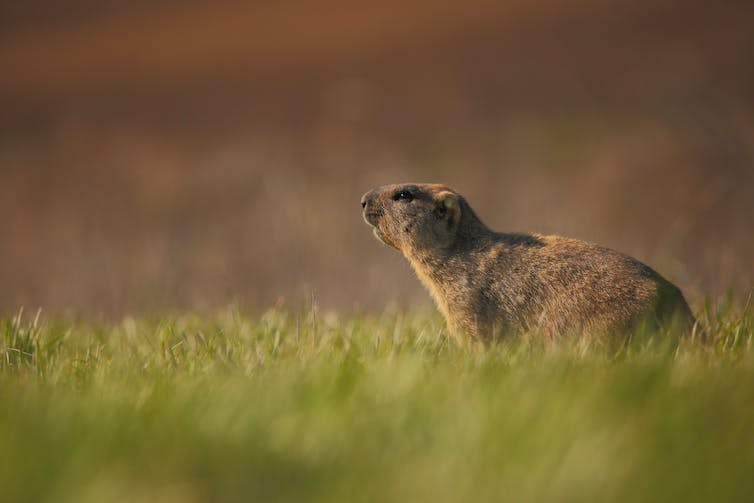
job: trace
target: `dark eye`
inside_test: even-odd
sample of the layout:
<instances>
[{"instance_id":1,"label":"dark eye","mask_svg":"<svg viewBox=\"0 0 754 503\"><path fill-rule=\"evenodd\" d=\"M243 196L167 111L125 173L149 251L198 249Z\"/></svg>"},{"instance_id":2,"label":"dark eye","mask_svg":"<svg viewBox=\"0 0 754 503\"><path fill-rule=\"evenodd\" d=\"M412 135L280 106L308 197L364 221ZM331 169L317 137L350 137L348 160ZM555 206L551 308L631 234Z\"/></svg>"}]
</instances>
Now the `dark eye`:
<instances>
[{"instance_id":1,"label":"dark eye","mask_svg":"<svg viewBox=\"0 0 754 503\"><path fill-rule=\"evenodd\" d=\"M395 201L403 200L407 202L413 201L414 197L409 191L399 191L394 194L393 199Z\"/></svg>"}]
</instances>

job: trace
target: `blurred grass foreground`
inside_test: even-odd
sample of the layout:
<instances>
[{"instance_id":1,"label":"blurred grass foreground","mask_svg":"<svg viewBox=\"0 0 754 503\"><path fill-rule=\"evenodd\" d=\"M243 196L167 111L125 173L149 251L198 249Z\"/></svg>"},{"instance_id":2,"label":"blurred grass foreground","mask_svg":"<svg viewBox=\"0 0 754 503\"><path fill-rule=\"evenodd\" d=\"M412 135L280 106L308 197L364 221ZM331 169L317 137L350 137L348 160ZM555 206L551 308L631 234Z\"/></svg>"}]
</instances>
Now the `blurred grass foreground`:
<instances>
[{"instance_id":1,"label":"blurred grass foreground","mask_svg":"<svg viewBox=\"0 0 754 503\"><path fill-rule=\"evenodd\" d=\"M447 339L437 316L412 311L342 317L308 308L298 312L277 309L252 317L235 308L210 313L148 319L128 317L117 323L21 316L3 319L0 335L0 481L3 501L530 501L693 502L754 500L754 444L750 433L754 418L754 319L750 308L734 304L707 307L699 316L701 329L710 336L705 344L696 337L673 342L661 334L635 339L619 350L567 341L549 348L528 337L502 341L487 351L462 350Z\"/></svg>"}]
</instances>

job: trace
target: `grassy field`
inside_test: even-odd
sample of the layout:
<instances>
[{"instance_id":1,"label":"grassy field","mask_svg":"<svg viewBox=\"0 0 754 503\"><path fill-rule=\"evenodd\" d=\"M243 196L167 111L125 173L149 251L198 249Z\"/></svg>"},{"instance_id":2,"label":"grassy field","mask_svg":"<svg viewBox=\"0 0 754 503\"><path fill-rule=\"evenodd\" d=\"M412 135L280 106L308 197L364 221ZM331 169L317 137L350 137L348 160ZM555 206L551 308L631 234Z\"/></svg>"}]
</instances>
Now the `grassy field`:
<instances>
[{"instance_id":1,"label":"grassy field","mask_svg":"<svg viewBox=\"0 0 754 503\"><path fill-rule=\"evenodd\" d=\"M754 315L743 303L730 301L709 304L698 316L710 340L689 339L673 342L660 334L638 337L619 350L569 341L546 347L531 336L507 340L485 351L457 347L446 338L441 320L431 312L388 312L381 315L319 313L316 309L269 311L254 317L238 309L149 318L126 318L116 323L25 315L0 319L0 499L4 501L449 501L754 501Z\"/></svg>"}]
</instances>

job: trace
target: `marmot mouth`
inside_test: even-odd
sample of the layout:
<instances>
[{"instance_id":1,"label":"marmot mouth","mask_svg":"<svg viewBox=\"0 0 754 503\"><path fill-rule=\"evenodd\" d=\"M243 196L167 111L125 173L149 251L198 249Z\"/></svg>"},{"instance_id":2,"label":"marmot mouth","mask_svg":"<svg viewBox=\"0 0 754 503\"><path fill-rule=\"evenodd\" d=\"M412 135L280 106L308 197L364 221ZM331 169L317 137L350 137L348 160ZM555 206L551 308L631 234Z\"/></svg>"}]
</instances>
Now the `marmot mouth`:
<instances>
[{"instance_id":1,"label":"marmot mouth","mask_svg":"<svg viewBox=\"0 0 754 503\"><path fill-rule=\"evenodd\" d=\"M364 212L363 217L366 223L376 228L377 220L385 214L381 211L371 211L369 212Z\"/></svg>"}]
</instances>

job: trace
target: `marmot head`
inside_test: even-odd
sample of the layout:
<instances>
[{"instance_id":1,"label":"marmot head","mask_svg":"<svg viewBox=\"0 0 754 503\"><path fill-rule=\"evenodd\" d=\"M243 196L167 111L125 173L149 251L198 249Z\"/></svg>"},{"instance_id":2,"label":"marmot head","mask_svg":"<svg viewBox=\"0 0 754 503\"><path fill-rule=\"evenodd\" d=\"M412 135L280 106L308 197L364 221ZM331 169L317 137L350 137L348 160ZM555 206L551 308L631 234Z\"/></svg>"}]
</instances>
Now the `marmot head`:
<instances>
[{"instance_id":1,"label":"marmot head","mask_svg":"<svg viewBox=\"0 0 754 503\"><path fill-rule=\"evenodd\" d=\"M461 196L445 185L435 184L405 183L378 187L365 194L361 200L364 220L373 228L373 233L380 241L405 253L413 251L423 251L447 248L452 245L455 239L462 213L462 206L466 206Z\"/></svg>"}]
</instances>

